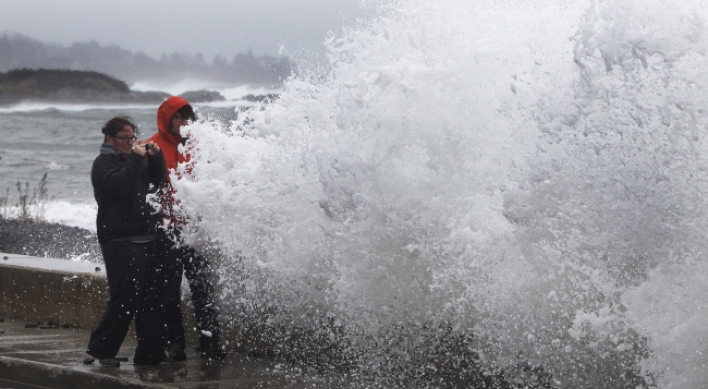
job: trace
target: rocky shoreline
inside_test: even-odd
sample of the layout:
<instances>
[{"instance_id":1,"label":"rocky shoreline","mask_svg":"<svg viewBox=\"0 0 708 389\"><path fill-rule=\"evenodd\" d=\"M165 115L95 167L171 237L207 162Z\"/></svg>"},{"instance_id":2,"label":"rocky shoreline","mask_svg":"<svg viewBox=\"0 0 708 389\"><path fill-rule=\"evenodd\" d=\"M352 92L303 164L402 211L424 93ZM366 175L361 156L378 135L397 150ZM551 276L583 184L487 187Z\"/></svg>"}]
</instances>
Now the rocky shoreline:
<instances>
[{"instance_id":1,"label":"rocky shoreline","mask_svg":"<svg viewBox=\"0 0 708 389\"><path fill-rule=\"evenodd\" d=\"M56 70L40 69L19 69L0 74L0 106L9 106L24 102L92 103L141 104L159 104L171 95L160 91L134 91L124 82L107 75L91 71ZM204 90L183 92L183 97L194 103L225 101L224 97L219 92Z\"/></svg>"},{"instance_id":2,"label":"rocky shoreline","mask_svg":"<svg viewBox=\"0 0 708 389\"><path fill-rule=\"evenodd\" d=\"M84 229L53 223L31 222L14 219L0 219L0 252L7 253L43 257L57 258L70 260L79 257L83 260L98 263L102 262L99 244L95 233Z\"/></svg>"}]
</instances>

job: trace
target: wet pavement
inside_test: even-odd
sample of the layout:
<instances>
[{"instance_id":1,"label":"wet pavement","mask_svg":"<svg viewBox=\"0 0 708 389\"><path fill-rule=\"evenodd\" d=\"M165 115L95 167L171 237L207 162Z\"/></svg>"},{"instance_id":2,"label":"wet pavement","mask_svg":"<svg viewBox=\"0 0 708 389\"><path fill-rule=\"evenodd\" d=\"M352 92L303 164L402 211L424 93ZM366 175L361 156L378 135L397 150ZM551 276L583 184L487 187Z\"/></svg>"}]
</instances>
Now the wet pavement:
<instances>
[{"instance_id":1,"label":"wet pavement","mask_svg":"<svg viewBox=\"0 0 708 389\"><path fill-rule=\"evenodd\" d=\"M97 361L89 365L84 364L86 344L89 338L89 330L48 326L26 328L26 322L4 319L0 324L0 389L48 388L52 389L67 388L77 389L86 388L189 388L212 389L235 388L350 388L352 384L342 377L301 374L299 369L293 366L279 363L264 357L251 357L237 353L230 353L224 361L209 361L202 359L196 350L187 350L187 361L172 365L150 366L132 365L132 355L136 344L134 336L128 335L118 356L129 357L129 362L122 362L119 368L100 366Z\"/></svg>"}]
</instances>

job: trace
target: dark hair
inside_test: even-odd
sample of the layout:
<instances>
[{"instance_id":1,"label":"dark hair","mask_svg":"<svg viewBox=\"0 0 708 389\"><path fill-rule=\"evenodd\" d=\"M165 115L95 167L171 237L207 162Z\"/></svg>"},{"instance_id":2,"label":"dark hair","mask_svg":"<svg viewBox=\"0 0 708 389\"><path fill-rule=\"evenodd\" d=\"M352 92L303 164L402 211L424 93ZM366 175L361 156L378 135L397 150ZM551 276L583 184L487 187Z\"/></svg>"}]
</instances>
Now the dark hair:
<instances>
[{"instance_id":1,"label":"dark hair","mask_svg":"<svg viewBox=\"0 0 708 389\"><path fill-rule=\"evenodd\" d=\"M175 114L179 114L181 116L185 119L187 119L193 122L197 120L197 118L195 113L191 105L188 104L179 109Z\"/></svg>"},{"instance_id":2,"label":"dark hair","mask_svg":"<svg viewBox=\"0 0 708 389\"><path fill-rule=\"evenodd\" d=\"M131 127L133 130L135 135L137 135L139 131L137 125L133 123L133 119L127 116L116 116L105 123L105 124L101 131L104 135L104 142L108 141L107 140L106 136L114 136L123 129L126 125Z\"/></svg>"}]
</instances>

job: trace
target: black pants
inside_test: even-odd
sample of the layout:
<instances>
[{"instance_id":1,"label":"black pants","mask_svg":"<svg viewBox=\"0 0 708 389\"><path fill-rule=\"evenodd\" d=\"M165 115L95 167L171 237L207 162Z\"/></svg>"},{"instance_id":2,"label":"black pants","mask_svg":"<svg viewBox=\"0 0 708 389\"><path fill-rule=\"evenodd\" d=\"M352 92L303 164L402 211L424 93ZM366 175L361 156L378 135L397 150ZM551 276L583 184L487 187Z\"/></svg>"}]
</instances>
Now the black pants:
<instances>
[{"instance_id":1,"label":"black pants","mask_svg":"<svg viewBox=\"0 0 708 389\"><path fill-rule=\"evenodd\" d=\"M162 295L165 283L165 272L160 266L164 262L165 246L164 239L157 239L151 242L139 244L126 241L113 241L100 244L105 264L110 294L110 298L100 322L91 333L87 353L97 358L111 358L116 356L128 331L131 322L135 317L135 328L138 345L135 351L135 360L157 363L164 358L165 332L162 302Z\"/></svg>"},{"instance_id":2,"label":"black pants","mask_svg":"<svg viewBox=\"0 0 708 389\"><path fill-rule=\"evenodd\" d=\"M164 293L165 319L167 330L167 342L169 346L184 350L185 346L185 336L181 306L181 285L183 272L187 279L191 292L199 336L199 345L203 351L220 343L220 327L213 295L213 285L210 279L211 271L207 259L195 251L192 247L183 244L172 248L169 255L170 268L168 270L168 277Z\"/></svg>"}]
</instances>

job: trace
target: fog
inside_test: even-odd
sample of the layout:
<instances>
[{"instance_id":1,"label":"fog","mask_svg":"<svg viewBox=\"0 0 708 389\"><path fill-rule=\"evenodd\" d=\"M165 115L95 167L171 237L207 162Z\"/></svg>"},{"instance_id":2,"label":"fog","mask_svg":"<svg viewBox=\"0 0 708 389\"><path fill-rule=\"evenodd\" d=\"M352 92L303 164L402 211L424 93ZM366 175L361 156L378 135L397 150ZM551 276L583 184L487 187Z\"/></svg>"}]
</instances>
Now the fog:
<instances>
[{"instance_id":1,"label":"fog","mask_svg":"<svg viewBox=\"0 0 708 389\"><path fill-rule=\"evenodd\" d=\"M118 45L126 49L143 52L155 58L175 52L202 53L208 59L220 54L228 58L251 49L255 55L277 55L282 46L289 50L319 50L329 31L338 32L342 27L365 15L365 9L360 0L237 0L233 1L217 0L157 0L153 1L129 0L108 3L85 0L65 0L61 2L48 2L40 0L0 1L3 10L0 14L0 33L17 33L45 42L64 45L94 40L103 45Z\"/></svg>"}]
</instances>

